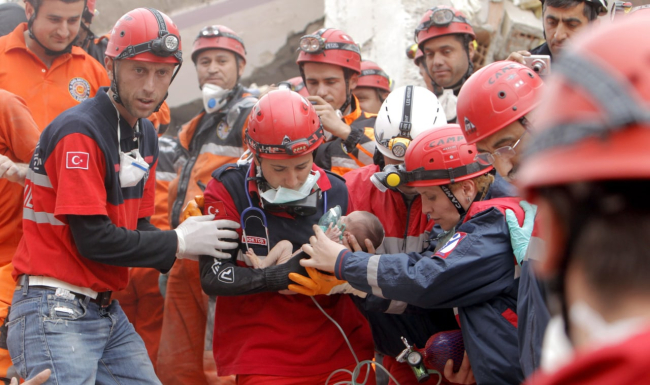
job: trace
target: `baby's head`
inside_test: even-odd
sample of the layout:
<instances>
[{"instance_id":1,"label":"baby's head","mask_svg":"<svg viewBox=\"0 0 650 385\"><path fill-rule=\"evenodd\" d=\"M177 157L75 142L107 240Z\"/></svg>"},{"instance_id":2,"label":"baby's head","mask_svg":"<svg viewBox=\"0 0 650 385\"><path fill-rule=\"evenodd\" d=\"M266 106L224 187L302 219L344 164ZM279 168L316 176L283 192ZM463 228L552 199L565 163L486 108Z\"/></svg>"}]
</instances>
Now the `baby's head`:
<instances>
[{"instance_id":1,"label":"baby's head","mask_svg":"<svg viewBox=\"0 0 650 385\"><path fill-rule=\"evenodd\" d=\"M367 252L367 248L365 244L365 239L369 239L376 250L384 240L384 230L382 225L378 218L374 214L364 211L355 211L341 218L341 222L347 226L345 230L353 235L357 240L363 251Z\"/></svg>"}]
</instances>

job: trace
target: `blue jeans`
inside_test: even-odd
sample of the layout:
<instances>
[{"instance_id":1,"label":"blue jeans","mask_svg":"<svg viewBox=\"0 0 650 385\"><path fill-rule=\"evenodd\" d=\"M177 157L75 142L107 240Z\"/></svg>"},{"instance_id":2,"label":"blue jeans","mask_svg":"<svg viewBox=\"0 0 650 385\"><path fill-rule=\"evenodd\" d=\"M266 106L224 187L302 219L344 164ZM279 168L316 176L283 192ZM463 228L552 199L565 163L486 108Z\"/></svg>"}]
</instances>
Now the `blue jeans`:
<instances>
[{"instance_id":1,"label":"blue jeans","mask_svg":"<svg viewBox=\"0 0 650 385\"><path fill-rule=\"evenodd\" d=\"M143 342L116 301L106 308L100 308L98 304L82 299L65 296L57 296L54 289L31 286L27 289L16 289L9 317L7 341L12 362L21 377L27 379L31 378L46 368L51 369L52 375L45 384L69 385L116 384L161 384L157 378Z\"/></svg>"}]
</instances>

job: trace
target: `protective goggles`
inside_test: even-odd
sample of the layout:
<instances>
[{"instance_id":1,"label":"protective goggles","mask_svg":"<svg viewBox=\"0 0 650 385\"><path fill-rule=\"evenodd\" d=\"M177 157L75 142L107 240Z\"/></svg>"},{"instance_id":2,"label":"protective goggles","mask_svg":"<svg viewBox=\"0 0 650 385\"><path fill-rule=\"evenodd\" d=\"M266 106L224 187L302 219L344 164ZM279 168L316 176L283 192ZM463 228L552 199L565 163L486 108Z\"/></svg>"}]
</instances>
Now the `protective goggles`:
<instances>
[{"instance_id":1,"label":"protective goggles","mask_svg":"<svg viewBox=\"0 0 650 385\"><path fill-rule=\"evenodd\" d=\"M317 130L308 138L302 138L292 141L291 142L286 135L281 145L266 145L258 142L251 138L247 131L246 133L246 141L254 153L258 154L280 154L294 156L302 154L308 150L324 136L322 123Z\"/></svg>"},{"instance_id":2,"label":"protective goggles","mask_svg":"<svg viewBox=\"0 0 650 385\"><path fill-rule=\"evenodd\" d=\"M360 55L360 51L359 47L355 44L335 42L328 42L318 34L308 35L301 37L299 44L299 50L308 53L312 54L316 54L322 52L326 50L345 50L354 52Z\"/></svg>"},{"instance_id":3,"label":"protective goggles","mask_svg":"<svg viewBox=\"0 0 650 385\"><path fill-rule=\"evenodd\" d=\"M428 29L433 26L438 27L445 27L449 25L453 22L468 24L470 23L465 17L456 15L454 10L446 8L432 8L433 12L430 16L429 20L419 25L416 29L416 36L419 31L424 31Z\"/></svg>"},{"instance_id":4,"label":"protective goggles","mask_svg":"<svg viewBox=\"0 0 650 385\"><path fill-rule=\"evenodd\" d=\"M244 47L244 43L242 39L238 36L224 31L221 31L217 25L208 26L203 28L199 33L197 37L198 38L224 37L233 39L237 41ZM244 50L245 52L245 47Z\"/></svg>"}]
</instances>

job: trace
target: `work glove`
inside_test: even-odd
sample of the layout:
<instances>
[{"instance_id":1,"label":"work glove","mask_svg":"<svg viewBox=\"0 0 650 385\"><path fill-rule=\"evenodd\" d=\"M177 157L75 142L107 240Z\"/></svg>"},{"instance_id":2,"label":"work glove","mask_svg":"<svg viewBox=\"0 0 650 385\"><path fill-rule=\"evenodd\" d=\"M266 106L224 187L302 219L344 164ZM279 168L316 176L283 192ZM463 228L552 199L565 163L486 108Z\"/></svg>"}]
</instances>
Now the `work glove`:
<instances>
[{"instance_id":1,"label":"work glove","mask_svg":"<svg viewBox=\"0 0 650 385\"><path fill-rule=\"evenodd\" d=\"M265 282L267 286L268 291L279 291L286 290L290 284L289 275L293 274L306 276L307 274L304 267L300 265L300 260L309 257L303 252L299 252L286 262L281 264L268 267L263 269Z\"/></svg>"},{"instance_id":2,"label":"work glove","mask_svg":"<svg viewBox=\"0 0 650 385\"><path fill-rule=\"evenodd\" d=\"M535 218L537 210L537 206L521 200L520 205L524 209L525 215L523 224L520 228L518 220L515 214L512 210L506 210L506 220L509 228L512 248L516 259L519 265L523 263L534 227Z\"/></svg>"},{"instance_id":3,"label":"work glove","mask_svg":"<svg viewBox=\"0 0 650 385\"><path fill-rule=\"evenodd\" d=\"M204 206L204 196L198 195L192 200L188 201L181 214L180 219L181 224L188 218L192 216L199 216L203 215L202 211Z\"/></svg>"},{"instance_id":4,"label":"work glove","mask_svg":"<svg viewBox=\"0 0 650 385\"><path fill-rule=\"evenodd\" d=\"M366 293L355 289L346 281L337 279L334 275L326 274L321 272L315 268L307 267L306 270L309 277L294 273L289 273L289 278L298 284L288 284L289 290L308 296L321 295L344 294L353 294L363 298L367 295Z\"/></svg>"},{"instance_id":5,"label":"work glove","mask_svg":"<svg viewBox=\"0 0 650 385\"><path fill-rule=\"evenodd\" d=\"M175 230L178 237L178 245L177 258L182 259L189 259L198 261L198 255L205 255L223 259L229 259L232 255L218 250L236 249L238 246L238 242L226 242L221 239L238 239L238 233L230 229L236 229L240 227L239 223L229 220L219 220L213 221L215 215L204 215L200 216L192 216L179 225Z\"/></svg>"}]
</instances>

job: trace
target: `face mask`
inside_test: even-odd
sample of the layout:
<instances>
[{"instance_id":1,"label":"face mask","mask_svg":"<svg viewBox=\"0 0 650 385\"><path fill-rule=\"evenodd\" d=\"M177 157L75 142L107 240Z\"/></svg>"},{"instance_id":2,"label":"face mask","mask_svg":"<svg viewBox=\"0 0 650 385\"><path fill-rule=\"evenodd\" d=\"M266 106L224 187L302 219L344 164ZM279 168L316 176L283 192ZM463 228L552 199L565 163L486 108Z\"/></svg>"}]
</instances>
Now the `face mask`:
<instances>
[{"instance_id":1,"label":"face mask","mask_svg":"<svg viewBox=\"0 0 650 385\"><path fill-rule=\"evenodd\" d=\"M305 198L310 194L312 189L320 177L320 172L316 171L315 173L310 173L305 182L298 190L289 189L281 187L274 189L270 189L262 193L261 197L265 199L268 203L275 204L287 203L297 201Z\"/></svg>"},{"instance_id":2,"label":"face mask","mask_svg":"<svg viewBox=\"0 0 650 385\"><path fill-rule=\"evenodd\" d=\"M137 149L135 149L128 153L121 152L120 137L121 139L119 123L119 112L118 114L118 125L117 129L118 135L118 145L120 160L119 180L122 188L136 186L139 182L146 174L148 172L149 166L144 160ZM139 131L139 121L136 126L136 131Z\"/></svg>"},{"instance_id":3,"label":"face mask","mask_svg":"<svg viewBox=\"0 0 650 385\"><path fill-rule=\"evenodd\" d=\"M456 108L457 104L457 97L451 89L445 89L440 97L438 97L438 101L443 108L448 121L450 121L456 118L457 114Z\"/></svg>"},{"instance_id":4,"label":"face mask","mask_svg":"<svg viewBox=\"0 0 650 385\"><path fill-rule=\"evenodd\" d=\"M228 95L231 90L225 90L218 86L211 84L208 83L204 84L202 89L203 99L204 108L208 114L218 111L227 104Z\"/></svg>"}]
</instances>

